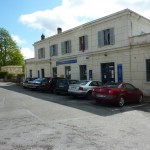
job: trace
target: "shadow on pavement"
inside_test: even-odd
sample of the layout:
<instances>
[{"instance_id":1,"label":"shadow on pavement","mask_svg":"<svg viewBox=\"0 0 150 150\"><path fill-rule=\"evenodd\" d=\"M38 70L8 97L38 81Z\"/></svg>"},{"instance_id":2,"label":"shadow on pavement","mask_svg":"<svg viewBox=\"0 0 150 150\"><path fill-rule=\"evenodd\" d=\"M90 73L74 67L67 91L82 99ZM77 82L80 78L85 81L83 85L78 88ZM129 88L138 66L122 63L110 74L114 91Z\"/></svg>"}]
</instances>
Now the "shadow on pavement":
<instances>
[{"instance_id":1,"label":"shadow on pavement","mask_svg":"<svg viewBox=\"0 0 150 150\"><path fill-rule=\"evenodd\" d=\"M57 95L50 93L45 93L38 91L34 91L27 89L25 89L21 86L19 86L13 83L8 82L8 83L0 84L0 88L1 88L12 91L22 94L26 95L43 100L53 102L58 104L63 105L74 108L91 113L102 116L108 116L129 111L138 110L146 112L150 112L150 108L149 97L145 100L145 98L144 97L145 102L142 104L127 104L123 107L121 108L114 105L110 103L98 103L98 104L93 100L87 100L83 98L74 98L70 96Z\"/></svg>"}]
</instances>

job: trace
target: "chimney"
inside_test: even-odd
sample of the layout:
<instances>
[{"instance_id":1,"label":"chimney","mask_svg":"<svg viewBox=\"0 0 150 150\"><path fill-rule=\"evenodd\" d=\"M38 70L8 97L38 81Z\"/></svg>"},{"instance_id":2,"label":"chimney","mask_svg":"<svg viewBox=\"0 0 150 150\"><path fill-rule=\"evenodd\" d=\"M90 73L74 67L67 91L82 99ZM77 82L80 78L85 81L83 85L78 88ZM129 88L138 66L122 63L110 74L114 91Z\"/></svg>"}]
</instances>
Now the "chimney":
<instances>
[{"instance_id":1,"label":"chimney","mask_svg":"<svg viewBox=\"0 0 150 150\"><path fill-rule=\"evenodd\" d=\"M45 39L45 35L43 33L41 36L41 40L44 40Z\"/></svg>"},{"instance_id":2,"label":"chimney","mask_svg":"<svg viewBox=\"0 0 150 150\"><path fill-rule=\"evenodd\" d=\"M59 28L58 26L57 31L58 34L62 33L62 28Z\"/></svg>"}]
</instances>

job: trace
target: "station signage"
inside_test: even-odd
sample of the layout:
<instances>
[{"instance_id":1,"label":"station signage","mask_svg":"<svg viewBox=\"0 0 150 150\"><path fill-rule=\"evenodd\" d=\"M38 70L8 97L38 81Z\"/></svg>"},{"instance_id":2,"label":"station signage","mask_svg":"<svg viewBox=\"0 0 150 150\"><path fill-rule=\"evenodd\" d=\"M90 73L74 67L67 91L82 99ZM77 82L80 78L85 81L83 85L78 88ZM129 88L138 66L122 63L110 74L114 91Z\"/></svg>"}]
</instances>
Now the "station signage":
<instances>
[{"instance_id":1,"label":"station signage","mask_svg":"<svg viewBox=\"0 0 150 150\"><path fill-rule=\"evenodd\" d=\"M66 64L78 63L77 62L76 58L75 60L71 60L59 61L56 62L56 66Z\"/></svg>"}]
</instances>

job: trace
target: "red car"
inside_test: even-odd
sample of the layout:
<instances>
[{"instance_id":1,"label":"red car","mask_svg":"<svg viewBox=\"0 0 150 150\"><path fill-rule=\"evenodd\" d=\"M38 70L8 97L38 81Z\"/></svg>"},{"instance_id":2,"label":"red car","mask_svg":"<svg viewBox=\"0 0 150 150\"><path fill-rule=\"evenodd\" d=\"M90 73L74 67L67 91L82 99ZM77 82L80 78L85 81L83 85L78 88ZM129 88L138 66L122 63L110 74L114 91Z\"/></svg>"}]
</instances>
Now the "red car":
<instances>
[{"instance_id":1,"label":"red car","mask_svg":"<svg viewBox=\"0 0 150 150\"><path fill-rule=\"evenodd\" d=\"M102 87L98 87L93 89L92 92L93 98L94 98L96 102L111 102L117 104L121 107L127 102L133 102L138 101L136 102L142 103L143 101L143 95L142 91L132 85L133 84L127 83L108 83L106 84Z\"/></svg>"}]
</instances>

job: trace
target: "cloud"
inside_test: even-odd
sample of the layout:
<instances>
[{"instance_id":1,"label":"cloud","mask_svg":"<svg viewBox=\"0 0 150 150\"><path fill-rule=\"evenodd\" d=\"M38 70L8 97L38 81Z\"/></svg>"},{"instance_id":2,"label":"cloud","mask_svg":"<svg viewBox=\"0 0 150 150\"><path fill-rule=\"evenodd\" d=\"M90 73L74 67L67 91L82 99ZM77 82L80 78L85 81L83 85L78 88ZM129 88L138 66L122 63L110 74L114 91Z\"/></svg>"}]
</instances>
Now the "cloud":
<instances>
[{"instance_id":1,"label":"cloud","mask_svg":"<svg viewBox=\"0 0 150 150\"><path fill-rule=\"evenodd\" d=\"M21 52L25 59L34 58L34 51L32 49L28 48L21 48Z\"/></svg>"},{"instance_id":2,"label":"cloud","mask_svg":"<svg viewBox=\"0 0 150 150\"><path fill-rule=\"evenodd\" d=\"M62 1L61 5L56 7L52 9L41 11L37 11L30 14L26 14L22 15L19 17L19 21L23 24L35 30L39 30L47 36L49 36L53 35L57 33L57 27L61 27L63 31L67 30L82 24L93 20L99 18L106 16L124 9L128 8L148 18L150 18L150 8L149 10L150 1L148 0L106 0L102 1L94 0L62 0ZM34 57L34 53L31 49L27 48L21 48L23 54L24 54L25 58L29 58ZM17 43L22 43L22 45L25 41L20 39L18 36L13 35L12 37L16 40Z\"/></svg>"},{"instance_id":3,"label":"cloud","mask_svg":"<svg viewBox=\"0 0 150 150\"><path fill-rule=\"evenodd\" d=\"M64 31L77 26L86 22L99 18L106 16L126 8L132 9L134 11L141 14L141 15L145 15L145 17L150 17L149 13L150 15L149 9L145 8L149 8L150 2L149 0L125 0L127 1L121 0L106 0L102 1L94 0L62 0L62 4L50 10L40 11L35 12L30 14L21 15L19 19L20 22L34 29L42 30L43 31L45 35L49 36L50 35L56 34L57 30L57 27L61 27Z\"/></svg>"},{"instance_id":4,"label":"cloud","mask_svg":"<svg viewBox=\"0 0 150 150\"><path fill-rule=\"evenodd\" d=\"M26 42L26 41L21 39L18 35L14 35L12 34L11 36L14 41L18 44L25 44Z\"/></svg>"},{"instance_id":5,"label":"cloud","mask_svg":"<svg viewBox=\"0 0 150 150\"><path fill-rule=\"evenodd\" d=\"M121 10L119 6L120 5L115 5L116 0L110 0L112 1L104 0L106 1L88 0L62 0L62 4L50 10L40 11L35 12L30 14L25 14L20 16L19 21L23 24L34 29L36 29L44 31L45 34L49 35L56 34L57 28L58 27L60 27L64 30L62 31L67 30L94 19L102 17L110 14L117 11Z\"/></svg>"},{"instance_id":6,"label":"cloud","mask_svg":"<svg viewBox=\"0 0 150 150\"><path fill-rule=\"evenodd\" d=\"M126 7L129 7L134 9L141 10L141 11L144 10L144 11L149 10L150 1L148 0L125 0L127 1L121 0L116 1L119 2L117 3Z\"/></svg>"},{"instance_id":7,"label":"cloud","mask_svg":"<svg viewBox=\"0 0 150 150\"><path fill-rule=\"evenodd\" d=\"M34 56L34 51L33 50L29 48L23 48L25 47L21 48L20 49L20 50L25 59L33 58ZM21 47L23 46L20 46L26 44L26 41L21 39L18 35L14 35L12 34L11 36L13 40L17 43L17 46L18 44L20 48Z\"/></svg>"}]
</instances>

